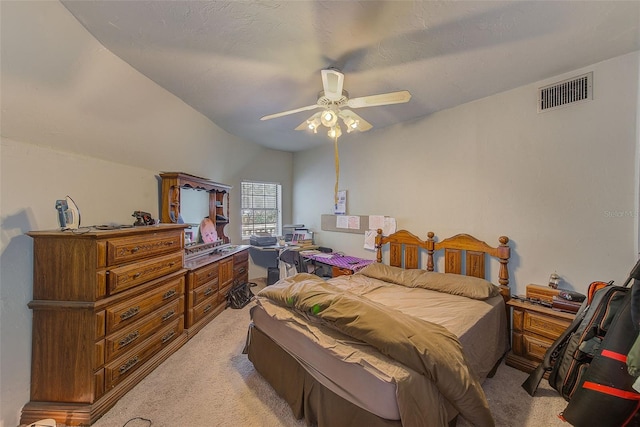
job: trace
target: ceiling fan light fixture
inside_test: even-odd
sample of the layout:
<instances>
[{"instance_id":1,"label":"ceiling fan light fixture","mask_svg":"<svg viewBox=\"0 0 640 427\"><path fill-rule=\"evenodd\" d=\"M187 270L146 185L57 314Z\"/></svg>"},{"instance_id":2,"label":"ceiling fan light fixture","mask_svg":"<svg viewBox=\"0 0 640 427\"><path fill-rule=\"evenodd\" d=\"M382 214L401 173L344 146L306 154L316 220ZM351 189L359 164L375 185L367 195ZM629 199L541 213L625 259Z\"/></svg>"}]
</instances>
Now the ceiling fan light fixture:
<instances>
[{"instance_id":1,"label":"ceiling fan light fixture","mask_svg":"<svg viewBox=\"0 0 640 427\"><path fill-rule=\"evenodd\" d=\"M338 123L340 118L343 123L348 134L354 131L365 132L372 128L372 124L352 111L351 109L406 103L412 98L408 90L371 95L355 98L349 98L349 94L344 88L344 74L334 68L321 70L323 90L319 92L316 104L261 117L260 120L266 120L310 110L319 109L316 113L296 127L295 130L306 130L316 132L321 125L327 128L329 138L338 138L343 132Z\"/></svg>"},{"instance_id":2,"label":"ceiling fan light fixture","mask_svg":"<svg viewBox=\"0 0 640 427\"><path fill-rule=\"evenodd\" d=\"M328 137L334 139L340 137L342 134L341 128L337 123L336 125L330 128L327 134L328 134Z\"/></svg>"},{"instance_id":3,"label":"ceiling fan light fixture","mask_svg":"<svg viewBox=\"0 0 640 427\"><path fill-rule=\"evenodd\" d=\"M336 112L331 109L327 109L322 113L321 117L321 121L323 125L329 128L331 128L335 126L337 122L338 118Z\"/></svg>"},{"instance_id":4,"label":"ceiling fan light fixture","mask_svg":"<svg viewBox=\"0 0 640 427\"><path fill-rule=\"evenodd\" d=\"M317 133L317 129L321 123L320 119L318 118L316 114L309 119L307 121L307 125L308 129L314 131L312 132Z\"/></svg>"},{"instance_id":5,"label":"ceiling fan light fixture","mask_svg":"<svg viewBox=\"0 0 640 427\"><path fill-rule=\"evenodd\" d=\"M357 130L360 122L352 117L346 116L347 117L343 117L343 119L344 123L347 128L347 133L351 133L353 130Z\"/></svg>"}]
</instances>

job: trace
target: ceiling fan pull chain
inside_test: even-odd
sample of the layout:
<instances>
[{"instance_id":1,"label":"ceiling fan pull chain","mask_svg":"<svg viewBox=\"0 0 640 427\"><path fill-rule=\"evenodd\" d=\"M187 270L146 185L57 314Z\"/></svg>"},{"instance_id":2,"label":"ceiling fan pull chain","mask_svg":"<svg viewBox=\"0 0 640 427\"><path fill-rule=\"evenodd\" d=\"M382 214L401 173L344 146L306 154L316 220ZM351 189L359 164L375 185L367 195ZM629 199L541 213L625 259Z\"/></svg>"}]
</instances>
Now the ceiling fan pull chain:
<instances>
[{"instance_id":1,"label":"ceiling fan pull chain","mask_svg":"<svg viewBox=\"0 0 640 427\"><path fill-rule=\"evenodd\" d=\"M338 143L338 139L337 135L334 139L335 164L336 178L334 192L334 206L337 210L338 200L339 177L339 158Z\"/></svg>"}]
</instances>

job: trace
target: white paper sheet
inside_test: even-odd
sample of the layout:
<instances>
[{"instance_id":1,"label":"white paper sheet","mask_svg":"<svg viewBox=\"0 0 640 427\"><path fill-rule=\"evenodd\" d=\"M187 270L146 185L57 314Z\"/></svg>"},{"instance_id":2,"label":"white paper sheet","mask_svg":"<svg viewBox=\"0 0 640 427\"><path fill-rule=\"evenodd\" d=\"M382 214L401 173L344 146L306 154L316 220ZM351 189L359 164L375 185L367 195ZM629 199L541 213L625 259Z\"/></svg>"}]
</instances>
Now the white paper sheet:
<instances>
[{"instance_id":1,"label":"white paper sheet","mask_svg":"<svg viewBox=\"0 0 640 427\"><path fill-rule=\"evenodd\" d=\"M336 218L336 228L349 228L349 221L347 216L345 215L337 215Z\"/></svg>"},{"instance_id":2,"label":"white paper sheet","mask_svg":"<svg viewBox=\"0 0 640 427\"><path fill-rule=\"evenodd\" d=\"M365 231L364 249L373 250L375 250L375 239L377 235L377 231L371 230L369 230Z\"/></svg>"},{"instance_id":3,"label":"white paper sheet","mask_svg":"<svg viewBox=\"0 0 640 427\"><path fill-rule=\"evenodd\" d=\"M369 229L372 230L376 231L378 229L382 229L384 228L385 220L385 216L383 215L370 215L369 218Z\"/></svg>"}]
</instances>

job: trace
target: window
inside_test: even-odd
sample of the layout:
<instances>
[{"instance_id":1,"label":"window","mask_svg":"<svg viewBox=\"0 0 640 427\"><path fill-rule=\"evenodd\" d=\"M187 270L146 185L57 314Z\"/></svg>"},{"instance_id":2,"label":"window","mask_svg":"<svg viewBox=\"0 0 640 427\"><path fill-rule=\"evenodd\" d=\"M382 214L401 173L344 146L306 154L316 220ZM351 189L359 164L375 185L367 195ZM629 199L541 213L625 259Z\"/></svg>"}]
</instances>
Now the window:
<instances>
[{"instance_id":1,"label":"window","mask_svg":"<svg viewBox=\"0 0 640 427\"><path fill-rule=\"evenodd\" d=\"M268 233L275 236L281 235L281 185L272 183L246 181L242 183L241 193L242 239L247 241L252 234L261 233Z\"/></svg>"}]
</instances>

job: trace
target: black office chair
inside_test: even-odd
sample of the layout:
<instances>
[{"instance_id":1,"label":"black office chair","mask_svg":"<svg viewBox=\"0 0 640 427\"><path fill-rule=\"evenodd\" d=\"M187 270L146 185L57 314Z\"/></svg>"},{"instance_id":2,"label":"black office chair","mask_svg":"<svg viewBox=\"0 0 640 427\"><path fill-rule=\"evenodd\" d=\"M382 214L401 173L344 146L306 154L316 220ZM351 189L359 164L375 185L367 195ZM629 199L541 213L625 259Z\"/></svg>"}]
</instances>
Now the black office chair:
<instances>
[{"instance_id":1,"label":"black office chair","mask_svg":"<svg viewBox=\"0 0 640 427\"><path fill-rule=\"evenodd\" d=\"M285 249L279 254L278 259L280 262L284 264L285 272L285 277L289 277L297 273L304 272L309 272L307 264L303 258L298 250L290 249Z\"/></svg>"}]
</instances>

